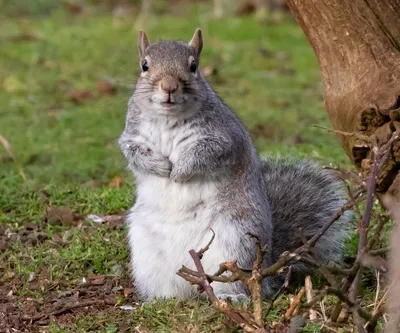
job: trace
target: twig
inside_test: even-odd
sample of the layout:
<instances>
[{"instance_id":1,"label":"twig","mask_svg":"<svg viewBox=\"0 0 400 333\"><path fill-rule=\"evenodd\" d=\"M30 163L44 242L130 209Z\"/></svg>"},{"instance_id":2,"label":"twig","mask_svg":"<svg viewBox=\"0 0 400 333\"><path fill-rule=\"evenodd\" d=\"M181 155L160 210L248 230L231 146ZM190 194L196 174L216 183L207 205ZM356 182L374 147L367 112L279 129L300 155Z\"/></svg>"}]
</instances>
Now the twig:
<instances>
[{"instance_id":1,"label":"twig","mask_svg":"<svg viewBox=\"0 0 400 333\"><path fill-rule=\"evenodd\" d=\"M21 177L24 181L26 181L26 177L22 168L19 164L11 146L7 140L1 135L0 136L0 141L4 147L8 154L14 162L18 170Z\"/></svg>"},{"instance_id":2,"label":"twig","mask_svg":"<svg viewBox=\"0 0 400 333\"><path fill-rule=\"evenodd\" d=\"M360 333L366 333L363 322L358 312L357 311L353 311L353 319L357 328L357 332Z\"/></svg>"},{"instance_id":3,"label":"twig","mask_svg":"<svg viewBox=\"0 0 400 333\"><path fill-rule=\"evenodd\" d=\"M264 278L270 276L275 276L276 274L280 269L288 264L293 261L299 261L302 257L295 253L291 253L286 251L286 252L282 253L279 258L277 262L266 268L262 270L262 277Z\"/></svg>"},{"instance_id":4,"label":"twig","mask_svg":"<svg viewBox=\"0 0 400 333\"><path fill-rule=\"evenodd\" d=\"M357 260L360 261L365 250L366 245L367 241L367 233L370 222L372 212L375 190L379 169L383 164L386 160L388 156L389 150L394 140L398 138L397 132L393 132L391 137L388 142L383 145L379 148L376 145L373 149L374 157L371 173L368 180L367 193L367 197L364 217L359 226L359 238ZM349 295L350 299L354 301L356 299L358 287L361 276L361 272L362 271L358 270L350 288Z\"/></svg>"},{"instance_id":5,"label":"twig","mask_svg":"<svg viewBox=\"0 0 400 333\"><path fill-rule=\"evenodd\" d=\"M189 251L197 270L197 272L192 271L183 266L178 272L177 274L193 284L198 284L200 291L204 291L213 306L223 313L224 313L232 320L240 326L245 332L256 333L267 333L267 331L255 321L253 316L247 311L243 309L239 310L233 309L226 301L218 299L214 293L211 284L210 286L209 276L205 273L204 268L201 263L200 257L207 249L207 245L204 252L197 252L193 249ZM236 263L234 262L226 262L227 266L220 270L222 271L229 268L235 269ZM229 267L229 263L233 264ZM189 274L193 272L195 274Z\"/></svg>"},{"instance_id":6,"label":"twig","mask_svg":"<svg viewBox=\"0 0 400 333\"><path fill-rule=\"evenodd\" d=\"M293 300L293 302L287 310L284 316L284 318L288 320L289 319L291 318L294 312L299 305L303 296L304 296L305 292L305 288L303 286Z\"/></svg>"},{"instance_id":7,"label":"twig","mask_svg":"<svg viewBox=\"0 0 400 333\"><path fill-rule=\"evenodd\" d=\"M371 315L367 312L361 308L341 291L334 288L332 288L328 287L327 289L328 293L336 295L342 302L346 303L353 312L356 311L362 318L366 320L370 320L371 319Z\"/></svg>"},{"instance_id":8,"label":"twig","mask_svg":"<svg viewBox=\"0 0 400 333\"><path fill-rule=\"evenodd\" d=\"M289 265L288 270L285 276L285 279L282 285L279 289L273 296L270 300L268 304L267 308L265 312L265 317L267 317L269 313L272 309L275 302L278 298L287 288L289 284L290 278L291 280L292 270L292 266L290 266Z\"/></svg>"},{"instance_id":9,"label":"twig","mask_svg":"<svg viewBox=\"0 0 400 333\"><path fill-rule=\"evenodd\" d=\"M254 235L250 236L255 238L256 242L257 250L257 254L256 259L253 264L251 277L247 279L246 283L251 293L253 304L253 312L255 320L258 326L263 327L264 323L262 313L261 284L262 282L261 269L265 252L262 248L260 238Z\"/></svg>"},{"instance_id":10,"label":"twig","mask_svg":"<svg viewBox=\"0 0 400 333\"><path fill-rule=\"evenodd\" d=\"M22 317L23 320L32 321L32 322L40 320L47 318L51 316L58 315L70 310L83 307L95 305L105 305L105 301L103 300L97 300L95 301L90 301L68 305L64 307L61 309L53 311L49 313L41 314L31 317Z\"/></svg>"},{"instance_id":11,"label":"twig","mask_svg":"<svg viewBox=\"0 0 400 333\"><path fill-rule=\"evenodd\" d=\"M210 229L213 235L212 236L210 240L206 246L198 251L197 254L198 255L201 260L204 254L209 248L210 246L213 242L215 238L215 233L213 229L211 227Z\"/></svg>"},{"instance_id":12,"label":"twig","mask_svg":"<svg viewBox=\"0 0 400 333\"><path fill-rule=\"evenodd\" d=\"M378 240L379 240L380 235L383 228L389 220L389 217L381 214L379 216L379 222L375 230L373 235L369 241L364 252L369 252L369 254L374 255L379 255L379 253L377 253L373 254L373 251L370 251Z\"/></svg>"},{"instance_id":13,"label":"twig","mask_svg":"<svg viewBox=\"0 0 400 333\"><path fill-rule=\"evenodd\" d=\"M389 270L389 265L386 260L378 256L372 256L365 252L361 255L360 260L360 264L364 267L372 267L379 271L383 273L387 273Z\"/></svg>"},{"instance_id":14,"label":"twig","mask_svg":"<svg viewBox=\"0 0 400 333\"><path fill-rule=\"evenodd\" d=\"M333 223L337 221L342 216L344 212L353 208L357 203L361 202L364 198L361 195L354 201L349 202L340 208L330 221L323 226L320 231L316 234L303 245L297 249L296 249L294 253L299 254L306 252L308 252L315 246L316 242L320 239Z\"/></svg>"},{"instance_id":15,"label":"twig","mask_svg":"<svg viewBox=\"0 0 400 333\"><path fill-rule=\"evenodd\" d=\"M374 256L377 255L383 255L387 254L390 250L390 248L389 247L385 247L383 248L377 249L369 251L369 254Z\"/></svg>"},{"instance_id":16,"label":"twig","mask_svg":"<svg viewBox=\"0 0 400 333\"><path fill-rule=\"evenodd\" d=\"M310 275L305 278L305 286L307 302L311 302L312 298L312 283ZM314 308L310 306L309 311L309 318L312 322L313 321L317 319L317 314Z\"/></svg>"},{"instance_id":17,"label":"twig","mask_svg":"<svg viewBox=\"0 0 400 333\"><path fill-rule=\"evenodd\" d=\"M325 127L318 125L314 124L310 126L317 128L322 129L330 133L332 133L344 136L351 137L353 136L357 138L365 141L371 143L373 143L373 140L369 137L356 132L347 132L339 130L335 130L329 129Z\"/></svg>"},{"instance_id":18,"label":"twig","mask_svg":"<svg viewBox=\"0 0 400 333\"><path fill-rule=\"evenodd\" d=\"M390 241L390 245L391 249L389 260L390 266L390 296L388 300L388 312L391 316L385 332L390 333L394 333L398 332L400 321L400 313L399 309L400 303L400 262L399 258L400 250L400 208L399 203L392 198L385 198L386 204L387 207L394 219L395 228L392 233Z\"/></svg>"}]
</instances>

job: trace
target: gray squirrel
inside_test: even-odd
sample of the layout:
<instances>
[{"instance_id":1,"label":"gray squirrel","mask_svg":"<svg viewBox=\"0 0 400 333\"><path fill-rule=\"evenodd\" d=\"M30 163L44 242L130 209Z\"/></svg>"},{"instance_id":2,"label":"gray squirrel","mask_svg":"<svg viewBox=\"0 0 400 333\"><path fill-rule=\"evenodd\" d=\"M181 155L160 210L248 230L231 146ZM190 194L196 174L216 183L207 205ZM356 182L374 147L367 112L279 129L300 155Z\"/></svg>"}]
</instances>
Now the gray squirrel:
<instances>
[{"instance_id":1,"label":"gray squirrel","mask_svg":"<svg viewBox=\"0 0 400 333\"><path fill-rule=\"evenodd\" d=\"M181 265L195 268L188 251L192 249L198 250L208 244L214 230L216 238L202 260L206 273L214 274L222 262L236 260L240 268L250 269L256 255L255 241L248 234L257 235L268 250L263 263L264 268L274 262L282 252L294 250L302 244L298 230L302 228L305 236L310 239L340 208L347 201L346 192L340 180L332 172L322 169L312 162L270 157L262 161L258 155L244 126L234 113L216 94L202 75L199 65L203 44L201 30L197 29L189 43L174 41L160 41L150 44L145 33L139 32L138 45L141 73L134 92L129 102L125 128L119 139L119 145L136 180L136 201L127 220L133 277L138 294L145 299L176 297L183 300L197 295L196 288L176 274ZM347 212L327 230L315 246L314 252L325 261L340 259L344 242L347 236L351 213ZM229 283L213 282L212 286L217 297L236 301L247 297L248 291L241 282ZM262 289L264 298L270 296L280 284L280 277L264 278ZM306 271L310 268L302 264L294 264L293 271Z\"/></svg>"}]
</instances>

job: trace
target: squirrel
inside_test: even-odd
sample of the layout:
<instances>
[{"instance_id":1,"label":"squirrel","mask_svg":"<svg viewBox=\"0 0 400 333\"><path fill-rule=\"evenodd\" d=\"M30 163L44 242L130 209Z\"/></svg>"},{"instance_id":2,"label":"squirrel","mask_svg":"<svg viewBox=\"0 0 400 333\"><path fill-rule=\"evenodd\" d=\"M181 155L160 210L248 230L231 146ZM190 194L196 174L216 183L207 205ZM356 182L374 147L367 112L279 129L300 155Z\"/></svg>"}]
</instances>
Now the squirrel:
<instances>
[{"instance_id":1,"label":"squirrel","mask_svg":"<svg viewBox=\"0 0 400 333\"><path fill-rule=\"evenodd\" d=\"M151 44L143 31L139 31L138 42L139 61L141 72L133 94L129 101L125 127L118 143L136 180L136 201L127 218L128 234L133 278L138 295L148 300L156 298L170 298L187 299L197 295L196 288L176 274L181 265L195 268L188 251L203 248L210 240L214 230L215 238L202 260L205 271L211 274L218 270L220 262L237 260L238 267L250 270L256 257L255 241L249 234L257 235L268 250L263 262L263 267L268 267L285 251L292 251L302 245L299 229L303 230L304 236L309 239L328 222L347 201L347 193L341 180L331 171L322 168L313 162L277 157L260 158L245 127L235 114L214 91L201 73L199 66L203 42L201 29L197 29L189 43L162 40ZM348 210L326 232L315 245L313 252L325 261L339 260L345 242L352 213ZM217 298L236 300L247 299L249 292L239 280L233 283L212 282L212 287ZM271 296L280 285L282 276L264 278L262 286L263 297ZM293 272L309 272L312 268L300 263L292 265Z\"/></svg>"}]
</instances>

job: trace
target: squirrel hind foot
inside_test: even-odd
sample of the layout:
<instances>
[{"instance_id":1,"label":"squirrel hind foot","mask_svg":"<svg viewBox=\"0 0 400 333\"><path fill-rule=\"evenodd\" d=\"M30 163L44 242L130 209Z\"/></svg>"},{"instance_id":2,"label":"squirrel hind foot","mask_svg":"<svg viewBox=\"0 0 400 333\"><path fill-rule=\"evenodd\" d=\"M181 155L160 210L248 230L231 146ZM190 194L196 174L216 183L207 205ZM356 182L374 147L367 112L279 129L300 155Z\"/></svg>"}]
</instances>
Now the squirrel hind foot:
<instances>
[{"instance_id":1,"label":"squirrel hind foot","mask_svg":"<svg viewBox=\"0 0 400 333\"><path fill-rule=\"evenodd\" d=\"M237 304L241 302L245 304L249 303L250 301L250 297L247 295L242 293L238 294L220 293L222 294L216 294L217 298L220 300L222 300L233 303L233 304Z\"/></svg>"}]
</instances>

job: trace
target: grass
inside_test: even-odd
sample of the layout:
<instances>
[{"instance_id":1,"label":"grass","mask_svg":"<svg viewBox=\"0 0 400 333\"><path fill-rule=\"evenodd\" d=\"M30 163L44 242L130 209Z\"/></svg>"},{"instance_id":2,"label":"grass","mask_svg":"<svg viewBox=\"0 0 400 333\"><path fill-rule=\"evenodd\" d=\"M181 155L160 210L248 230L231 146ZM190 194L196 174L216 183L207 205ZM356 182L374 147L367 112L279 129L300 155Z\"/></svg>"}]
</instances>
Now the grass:
<instances>
[{"instance_id":1,"label":"grass","mask_svg":"<svg viewBox=\"0 0 400 333\"><path fill-rule=\"evenodd\" d=\"M83 3L84 12L79 15L72 15L56 2L42 0L28 8L30 15L16 16L18 4L5 1L0 26L0 105L0 133L10 144L26 176L26 182L21 177L15 162L0 145L0 227L9 233L18 235L13 243L2 251L0 262L3 283L19 277L23 284L14 292L22 301L26 295L43 305L46 301L46 289L31 290L29 279L32 274L55 283L58 291L64 290L89 274L102 274L109 278L128 278L128 256L125 240L125 230L94 225L85 218L79 222L46 224L46 208L51 207L67 207L77 215L96 214L115 214L127 209L134 203L134 186L116 142L124 126L127 101L139 70L136 49L136 33L133 21L116 24L111 12L103 7ZM210 3L201 2L183 6L149 19L144 26L150 39L189 39L197 25L203 28L205 44L201 66L217 69L219 75L210 78L211 83L228 104L239 114L252 134L255 145L261 154L276 153L305 156L321 162L349 165L347 158L333 135L310 125L330 126L323 104L318 64L312 49L290 15L284 15L281 20L261 23L248 16L214 20ZM225 317L215 313L206 302L194 301L183 303L169 299L128 313L112 307L96 314L78 314L73 323L65 324L53 321L47 329L51 332L115 332L128 323L132 329L137 326L152 332L237 332ZM111 77L118 82L116 94L103 96L97 90L98 81ZM42 240L31 243L24 241L24 230L28 222L38 226L34 233L42 236ZM91 91L91 99L72 102L71 94L84 90ZM287 304L287 298L281 298L278 309L271 313L271 319L276 319ZM111 187L110 183L118 175L122 180L122 187ZM321 329L309 326L303 332L316 332ZM60 238L62 246L54 246L56 237ZM128 299L121 298L120 304L130 303Z\"/></svg>"}]
</instances>

